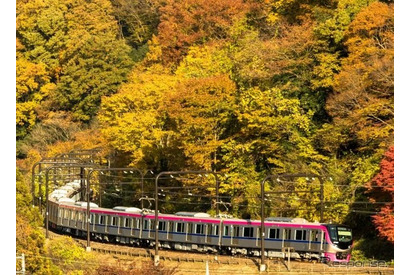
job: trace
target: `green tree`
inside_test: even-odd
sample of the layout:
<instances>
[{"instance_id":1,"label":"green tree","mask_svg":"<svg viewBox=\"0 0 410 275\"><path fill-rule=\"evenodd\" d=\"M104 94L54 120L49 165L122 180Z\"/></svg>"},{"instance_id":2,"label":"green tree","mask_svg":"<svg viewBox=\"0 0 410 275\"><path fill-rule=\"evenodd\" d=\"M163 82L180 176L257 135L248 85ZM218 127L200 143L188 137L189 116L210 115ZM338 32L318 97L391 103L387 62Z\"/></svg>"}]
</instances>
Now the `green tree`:
<instances>
[{"instance_id":1,"label":"green tree","mask_svg":"<svg viewBox=\"0 0 410 275\"><path fill-rule=\"evenodd\" d=\"M74 0L57 1L53 0L44 0L40 1L19 1L17 5L17 36L22 46L18 51L18 56L42 67L47 75L43 77L55 85L55 89L50 90L47 97L43 97L41 106L46 112L59 110L72 112L74 119L87 122L96 114L100 101L101 96L110 94L116 91L117 87L125 80L132 63L129 57L130 48L125 45L124 40L118 39L118 30L116 21L112 13L112 8L109 0L96 0L92 1ZM37 97L42 96L38 91L34 91ZM24 98L19 99L24 102Z\"/></svg>"},{"instance_id":2,"label":"green tree","mask_svg":"<svg viewBox=\"0 0 410 275\"><path fill-rule=\"evenodd\" d=\"M90 273L95 267L93 261L94 257L91 253L87 253L83 247L78 246L74 240L71 237L63 236L58 238L50 240L47 245L47 252L48 256L52 259L53 263L61 269L61 271L54 270L53 274L73 274L84 274Z\"/></svg>"},{"instance_id":3,"label":"green tree","mask_svg":"<svg viewBox=\"0 0 410 275\"><path fill-rule=\"evenodd\" d=\"M159 22L159 13L160 1L156 0L152 1L152 0L135 1L129 0L111 0L113 7L113 13L117 19L119 24L120 24L122 36L136 49L142 46L150 40L152 35L156 32Z\"/></svg>"}]
</instances>

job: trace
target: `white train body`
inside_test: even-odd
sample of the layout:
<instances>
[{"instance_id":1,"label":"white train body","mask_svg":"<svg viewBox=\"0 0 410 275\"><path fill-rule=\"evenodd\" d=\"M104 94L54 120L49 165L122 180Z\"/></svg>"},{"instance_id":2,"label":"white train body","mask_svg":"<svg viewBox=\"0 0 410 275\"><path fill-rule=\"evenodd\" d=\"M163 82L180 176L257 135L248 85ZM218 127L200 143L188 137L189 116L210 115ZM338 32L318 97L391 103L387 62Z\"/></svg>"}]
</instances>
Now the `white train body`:
<instances>
[{"instance_id":1,"label":"white train body","mask_svg":"<svg viewBox=\"0 0 410 275\"><path fill-rule=\"evenodd\" d=\"M260 256L261 252L260 248L261 244L260 234L261 222L257 220L212 217L207 213L179 212L174 214L159 214L158 218L159 240L159 246L163 248L191 251L238 254L256 256ZM277 218L266 218L265 223L265 256L270 257L284 257L287 251L291 251L291 257L343 262L349 262L352 248L352 230L343 225L311 223L303 219ZM155 216L153 210L141 209L134 207L117 206L112 209L102 208L94 203L90 203L90 235L92 239L110 242L116 242L133 245L144 246L155 246ZM87 236L87 203L76 201L79 195L74 189L65 188L53 192L49 198L49 226L56 230L82 237ZM68 186L73 187L75 184L69 182ZM66 196L59 196L64 192Z\"/></svg>"}]
</instances>

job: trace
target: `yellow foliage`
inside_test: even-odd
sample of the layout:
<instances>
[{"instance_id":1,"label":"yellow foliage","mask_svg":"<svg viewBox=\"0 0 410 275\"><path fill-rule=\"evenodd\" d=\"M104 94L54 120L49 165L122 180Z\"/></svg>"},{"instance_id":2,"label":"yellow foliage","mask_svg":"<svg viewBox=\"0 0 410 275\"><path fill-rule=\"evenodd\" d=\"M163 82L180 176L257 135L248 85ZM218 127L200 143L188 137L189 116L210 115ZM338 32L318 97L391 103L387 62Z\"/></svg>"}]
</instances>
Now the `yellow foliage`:
<instances>
[{"instance_id":1,"label":"yellow foliage","mask_svg":"<svg viewBox=\"0 0 410 275\"><path fill-rule=\"evenodd\" d=\"M169 142L170 134L163 129L165 116L163 107L163 103L168 94L175 90L175 87L180 79L167 73L167 70L157 63L151 72L152 66L146 70L142 70L138 65L129 78L129 82L121 87L118 93L110 97L103 98L99 115L99 119L103 135L113 147L124 152L128 152L133 154L135 161L139 161L144 155L141 151L146 147L153 146L166 147Z\"/></svg>"}]
</instances>

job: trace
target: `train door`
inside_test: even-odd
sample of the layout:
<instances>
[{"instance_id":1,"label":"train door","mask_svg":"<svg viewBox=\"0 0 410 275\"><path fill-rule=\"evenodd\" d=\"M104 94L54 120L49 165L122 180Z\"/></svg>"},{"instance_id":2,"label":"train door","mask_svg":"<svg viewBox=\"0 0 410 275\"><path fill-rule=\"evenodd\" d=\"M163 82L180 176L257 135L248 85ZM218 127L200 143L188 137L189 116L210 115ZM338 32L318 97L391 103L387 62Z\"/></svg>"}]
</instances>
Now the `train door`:
<instances>
[{"instance_id":1,"label":"train door","mask_svg":"<svg viewBox=\"0 0 410 275\"><path fill-rule=\"evenodd\" d=\"M83 228L85 231L87 227L87 223L89 222L87 219L87 214L86 212L82 212L83 218Z\"/></svg>"},{"instance_id":2,"label":"train door","mask_svg":"<svg viewBox=\"0 0 410 275\"><path fill-rule=\"evenodd\" d=\"M141 218L137 220L138 224L137 225L139 229L139 238L142 238L143 228L143 223L144 219L142 215Z\"/></svg>"},{"instance_id":3,"label":"train door","mask_svg":"<svg viewBox=\"0 0 410 275\"><path fill-rule=\"evenodd\" d=\"M83 228L82 227L83 222L82 219L82 214L81 216L82 212L81 211L73 210L71 211L75 214L71 216L73 217L74 216L73 222L74 220L74 224L76 223L77 225L75 226L79 229Z\"/></svg>"},{"instance_id":4,"label":"train door","mask_svg":"<svg viewBox=\"0 0 410 275\"><path fill-rule=\"evenodd\" d=\"M188 241L192 241L193 227L193 223L189 222L188 224L187 222L187 226L186 239Z\"/></svg>"},{"instance_id":5,"label":"train door","mask_svg":"<svg viewBox=\"0 0 410 275\"><path fill-rule=\"evenodd\" d=\"M286 228L284 230L283 228L282 234L283 232L282 239L282 247L291 247L291 237L292 229Z\"/></svg>"},{"instance_id":6,"label":"train door","mask_svg":"<svg viewBox=\"0 0 410 275\"><path fill-rule=\"evenodd\" d=\"M135 235L139 237L140 239L141 237L141 218L137 218L133 219L134 221Z\"/></svg>"},{"instance_id":7,"label":"train door","mask_svg":"<svg viewBox=\"0 0 410 275\"><path fill-rule=\"evenodd\" d=\"M92 229L90 230L95 231L95 225L97 220L97 216L93 213L91 213L90 216L90 220L92 223Z\"/></svg>"},{"instance_id":8,"label":"train door","mask_svg":"<svg viewBox=\"0 0 410 275\"><path fill-rule=\"evenodd\" d=\"M158 230L160 235L159 236L160 239L163 239L163 233L166 232L166 221L160 220L162 221L158 221Z\"/></svg>"},{"instance_id":9,"label":"train door","mask_svg":"<svg viewBox=\"0 0 410 275\"><path fill-rule=\"evenodd\" d=\"M212 225L210 224L206 224L205 227L205 234L206 234L205 238L205 242L207 243L211 243L212 237L211 238L212 232Z\"/></svg>"},{"instance_id":10,"label":"train door","mask_svg":"<svg viewBox=\"0 0 410 275\"><path fill-rule=\"evenodd\" d=\"M65 226L69 226L69 216L70 214L68 209L64 209L63 223Z\"/></svg>"},{"instance_id":11,"label":"train door","mask_svg":"<svg viewBox=\"0 0 410 275\"><path fill-rule=\"evenodd\" d=\"M324 248L324 245L325 235L323 230L321 230L320 237L320 241L321 239L320 244L320 250L321 252Z\"/></svg>"},{"instance_id":12,"label":"train door","mask_svg":"<svg viewBox=\"0 0 410 275\"><path fill-rule=\"evenodd\" d=\"M314 251L318 251L319 249L318 240L319 242L320 236L319 231L317 230L311 230L309 235L309 239L308 250Z\"/></svg>"},{"instance_id":13,"label":"train door","mask_svg":"<svg viewBox=\"0 0 410 275\"><path fill-rule=\"evenodd\" d=\"M260 228L258 227L256 227L256 239L255 237L256 241L255 246L258 247L260 247L260 235L261 237L260 232Z\"/></svg>"},{"instance_id":14,"label":"train door","mask_svg":"<svg viewBox=\"0 0 410 275\"><path fill-rule=\"evenodd\" d=\"M118 217L114 216L111 216L111 224L110 224L112 228L113 232L113 233L117 233L118 235Z\"/></svg>"},{"instance_id":15,"label":"train door","mask_svg":"<svg viewBox=\"0 0 410 275\"><path fill-rule=\"evenodd\" d=\"M100 218L100 222L99 222L103 227L104 232L107 233L108 231L108 219L106 215L100 215L99 218Z\"/></svg>"},{"instance_id":16,"label":"train door","mask_svg":"<svg viewBox=\"0 0 410 275\"><path fill-rule=\"evenodd\" d=\"M73 210L69 210L69 219L68 221L69 227L76 227L77 219L76 221L75 216L76 212Z\"/></svg>"},{"instance_id":17,"label":"train door","mask_svg":"<svg viewBox=\"0 0 410 275\"><path fill-rule=\"evenodd\" d=\"M298 249L305 251L308 249L308 245L306 241L307 241L307 230L300 229L296 229L294 235L294 240L297 241L298 241L296 245L297 245Z\"/></svg>"},{"instance_id":18,"label":"train door","mask_svg":"<svg viewBox=\"0 0 410 275\"><path fill-rule=\"evenodd\" d=\"M130 227L129 220L130 219L126 217L122 217L121 220L119 231L119 232L121 235L125 234L126 230Z\"/></svg>"},{"instance_id":19,"label":"train door","mask_svg":"<svg viewBox=\"0 0 410 275\"><path fill-rule=\"evenodd\" d=\"M240 233L240 227L238 226L231 226L231 243L234 245L238 245L239 241Z\"/></svg>"},{"instance_id":20,"label":"train door","mask_svg":"<svg viewBox=\"0 0 410 275\"><path fill-rule=\"evenodd\" d=\"M173 239L174 223L175 222L169 221L168 224L167 238L168 240L172 240Z\"/></svg>"},{"instance_id":21,"label":"train door","mask_svg":"<svg viewBox=\"0 0 410 275\"><path fill-rule=\"evenodd\" d=\"M219 225L216 225L215 231L215 235L218 236L218 243L217 243L220 247L222 244L222 236L223 226L223 222L222 219Z\"/></svg>"},{"instance_id":22,"label":"train door","mask_svg":"<svg viewBox=\"0 0 410 275\"><path fill-rule=\"evenodd\" d=\"M131 236L135 236L135 231L134 231L136 224L136 219L134 218L130 218L130 234Z\"/></svg>"},{"instance_id":23,"label":"train door","mask_svg":"<svg viewBox=\"0 0 410 275\"><path fill-rule=\"evenodd\" d=\"M62 224L63 214L63 210L64 209L60 208L58 210L58 217L57 224L60 225Z\"/></svg>"},{"instance_id":24,"label":"train door","mask_svg":"<svg viewBox=\"0 0 410 275\"><path fill-rule=\"evenodd\" d=\"M155 238L155 220L148 220L149 224L148 222L149 226L149 238Z\"/></svg>"}]
</instances>

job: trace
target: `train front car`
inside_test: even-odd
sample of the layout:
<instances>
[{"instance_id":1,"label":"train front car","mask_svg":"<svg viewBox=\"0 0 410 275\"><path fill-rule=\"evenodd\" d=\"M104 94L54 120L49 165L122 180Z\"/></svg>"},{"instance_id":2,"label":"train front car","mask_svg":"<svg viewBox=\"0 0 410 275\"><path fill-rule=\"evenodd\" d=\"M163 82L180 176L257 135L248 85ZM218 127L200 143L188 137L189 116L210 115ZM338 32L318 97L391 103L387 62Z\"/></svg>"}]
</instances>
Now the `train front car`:
<instances>
[{"instance_id":1,"label":"train front car","mask_svg":"<svg viewBox=\"0 0 410 275\"><path fill-rule=\"evenodd\" d=\"M325 257L328 261L339 262L349 262L351 255L353 241L352 236L352 230L348 227L343 225L331 224L325 224L328 232L327 240L328 244L325 253Z\"/></svg>"}]
</instances>

